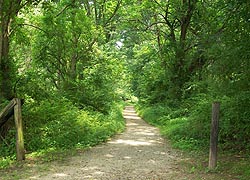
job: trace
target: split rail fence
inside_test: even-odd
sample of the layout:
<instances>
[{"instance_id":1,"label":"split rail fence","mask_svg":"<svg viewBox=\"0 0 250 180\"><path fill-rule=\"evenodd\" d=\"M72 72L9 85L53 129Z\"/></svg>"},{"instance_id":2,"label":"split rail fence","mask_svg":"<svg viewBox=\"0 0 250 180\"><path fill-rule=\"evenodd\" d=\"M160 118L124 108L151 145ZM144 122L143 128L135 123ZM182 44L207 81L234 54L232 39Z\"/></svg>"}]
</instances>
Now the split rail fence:
<instances>
[{"instance_id":1,"label":"split rail fence","mask_svg":"<svg viewBox=\"0 0 250 180\"><path fill-rule=\"evenodd\" d=\"M13 98L9 103L0 113L0 129L10 118L10 117L14 115L15 124L16 128L16 156L18 161L21 161L25 159L24 139L23 136L22 118L21 111L21 100L18 98Z\"/></svg>"}]
</instances>

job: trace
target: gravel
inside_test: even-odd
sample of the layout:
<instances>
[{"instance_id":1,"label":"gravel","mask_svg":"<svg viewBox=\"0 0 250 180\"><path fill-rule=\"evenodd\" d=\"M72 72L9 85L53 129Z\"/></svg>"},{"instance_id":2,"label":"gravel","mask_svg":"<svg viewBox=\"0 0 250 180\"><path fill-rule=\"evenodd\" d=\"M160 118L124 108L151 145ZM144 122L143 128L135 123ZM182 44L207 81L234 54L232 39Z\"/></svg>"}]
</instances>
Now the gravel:
<instances>
[{"instance_id":1,"label":"gravel","mask_svg":"<svg viewBox=\"0 0 250 180\"><path fill-rule=\"evenodd\" d=\"M180 160L180 156L176 151L172 149L169 143L161 137L158 129L148 124L139 117L132 106L127 106L124 111L123 114L126 121L126 131L116 136L108 142L89 149L75 156L71 157L64 163L52 163L49 170L45 173L43 172L36 174L30 175L29 179L50 180L127 180L150 180L187 179L187 178L177 164Z\"/></svg>"}]
</instances>

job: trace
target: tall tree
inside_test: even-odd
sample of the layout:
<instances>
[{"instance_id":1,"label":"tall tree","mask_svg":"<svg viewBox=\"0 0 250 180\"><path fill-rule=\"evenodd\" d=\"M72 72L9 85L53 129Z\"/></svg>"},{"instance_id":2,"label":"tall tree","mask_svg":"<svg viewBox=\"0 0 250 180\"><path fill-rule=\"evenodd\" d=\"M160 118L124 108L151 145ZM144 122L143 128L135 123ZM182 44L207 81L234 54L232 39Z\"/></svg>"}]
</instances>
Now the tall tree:
<instances>
[{"instance_id":1,"label":"tall tree","mask_svg":"<svg viewBox=\"0 0 250 180\"><path fill-rule=\"evenodd\" d=\"M15 73L13 69L13 63L9 53L11 36L13 33L14 29L12 28L16 18L20 10L24 7L32 3L37 3L40 1L36 0L10 0L12 1L6 0L0 0L0 102L4 99L11 99L13 96L13 87L12 89L13 80Z\"/></svg>"},{"instance_id":2,"label":"tall tree","mask_svg":"<svg viewBox=\"0 0 250 180\"><path fill-rule=\"evenodd\" d=\"M19 0L9 1L1 0L0 3L0 55L0 101L4 99L10 99L12 96L12 64L11 59L9 56L9 48L11 32L11 27L12 23L17 15L22 6L21 2L23 1Z\"/></svg>"},{"instance_id":3,"label":"tall tree","mask_svg":"<svg viewBox=\"0 0 250 180\"><path fill-rule=\"evenodd\" d=\"M129 12L129 16L128 18L131 24L134 24L134 30L139 30L139 31L143 38L141 41L154 39L156 53L158 54L158 61L160 61L161 67L165 74L160 78L165 78L165 80L161 80L162 85L158 87L166 86L161 89L169 92L165 92L169 98L181 99L183 86L189 79L192 72L188 72L192 60L191 57L194 51L195 41L192 42L192 29L196 29L193 18L196 11L197 0L166 1L152 0L154 1L135 1L134 5L139 8L135 9L131 8L134 12ZM138 13L135 15L134 11Z\"/></svg>"}]
</instances>

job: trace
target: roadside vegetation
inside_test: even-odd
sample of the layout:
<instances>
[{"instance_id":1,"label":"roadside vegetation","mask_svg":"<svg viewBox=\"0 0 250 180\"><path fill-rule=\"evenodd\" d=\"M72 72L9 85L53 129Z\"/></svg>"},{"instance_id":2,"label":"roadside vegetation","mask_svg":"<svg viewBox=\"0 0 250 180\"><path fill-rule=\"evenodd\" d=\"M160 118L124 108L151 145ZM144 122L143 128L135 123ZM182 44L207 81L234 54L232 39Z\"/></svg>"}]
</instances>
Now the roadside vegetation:
<instances>
[{"instance_id":1,"label":"roadside vegetation","mask_svg":"<svg viewBox=\"0 0 250 180\"><path fill-rule=\"evenodd\" d=\"M118 22L118 13L116 8L122 3L115 1L107 5L108 10L98 11L104 6L95 3L95 7L87 2L62 0L64 1L22 1L6 1L0 2L0 47L0 111L4 108L12 98L17 97L23 100L22 113L26 158L39 156L46 159L46 154L64 151L72 151L87 148L107 140L108 138L124 129L124 121L121 113L124 106L122 98L126 91L126 86L124 61L120 57L118 49L114 43L120 39L117 34L111 37L113 31L109 24ZM10 119L7 123L0 127L0 169L9 167L12 163L16 164L15 131L14 120ZM100 15L94 13L99 11ZM105 20L107 16L111 17Z\"/></svg>"},{"instance_id":2,"label":"roadside vegetation","mask_svg":"<svg viewBox=\"0 0 250 180\"><path fill-rule=\"evenodd\" d=\"M122 115L123 103L112 105L112 110L106 114L87 109L79 109L70 102L66 100L58 99L50 102L46 101L42 101L38 103L34 102L26 103L23 108L24 130L24 134L26 155L29 160L30 157L35 158L43 157L44 160L48 159L50 153L61 152L65 151L65 153L79 149L84 149L105 141L115 134L123 131L125 122ZM1 146L0 155L1 153L0 168L4 168L8 167L13 163L15 163L15 129L11 129ZM58 158L54 157L55 161Z\"/></svg>"},{"instance_id":3,"label":"roadside vegetation","mask_svg":"<svg viewBox=\"0 0 250 180\"><path fill-rule=\"evenodd\" d=\"M151 124L158 126L161 130L162 135L171 140L174 147L187 151L192 158L197 154L203 154L208 160L212 102L220 102L219 142L219 151L220 155L218 171L235 174L231 179L249 179L249 165L245 162L249 161L250 143L250 110L249 72L250 66L248 44L250 38L249 13L249 4L245 1L235 2L230 1L218 1L209 2L191 1L183 1L183 3L165 2L146 3L140 10L142 16L141 21L146 22L139 25L148 30L138 34L143 42L133 48L128 56L131 78L132 90L139 100L137 107L142 117ZM202 165L204 171L208 163Z\"/></svg>"},{"instance_id":4,"label":"roadside vegetation","mask_svg":"<svg viewBox=\"0 0 250 180\"><path fill-rule=\"evenodd\" d=\"M248 148L244 148L244 146L238 142L233 147L229 142L225 143L222 139L224 134L222 133L223 125L222 121L225 120L223 116L220 119L220 126L218 160L218 164L216 169L212 171L208 169L209 143L210 134L211 112L211 105L209 102L206 108L207 114L204 116L206 120L198 125L196 121L194 121L194 117L192 113L188 115L189 110L177 109L172 109L168 107L161 105L157 105L149 107L137 105L138 110L140 115L150 124L156 126L160 128L161 133L165 138L170 140L173 147L177 149L181 150L186 158L181 163L186 172L197 174L202 173L213 175L216 180L216 174L221 174L220 178L221 177L225 177L225 179L234 179L245 180L249 179L250 175L250 167L249 163L250 157L250 152Z\"/></svg>"},{"instance_id":5,"label":"roadside vegetation","mask_svg":"<svg viewBox=\"0 0 250 180\"><path fill-rule=\"evenodd\" d=\"M246 161L249 160L250 142L250 60L249 42L250 38L250 6L247 0L236 1L232 0L201 1L197 0L169 1L107 0L85 1L73 1L69 0L55 1L16 0L0 2L0 73L0 110L14 97L24 99L23 112L25 147L28 154L91 146L106 140L110 136L122 130L124 125L121 115L122 104L121 100L125 101L134 96L138 98L137 108L144 119L160 128L163 135L172 140L174 147L192 152L208 152L212 102L220 102L220 121L219 146L222 156L229 154L233 157L241 157L236 160L224 158L219 165L218 170L227 169L239 175L238 179L249 179L250 175ZM15 158L15 132L12 120L0 129L0 167L7 167Z\"/></svg>"}]
</instances>

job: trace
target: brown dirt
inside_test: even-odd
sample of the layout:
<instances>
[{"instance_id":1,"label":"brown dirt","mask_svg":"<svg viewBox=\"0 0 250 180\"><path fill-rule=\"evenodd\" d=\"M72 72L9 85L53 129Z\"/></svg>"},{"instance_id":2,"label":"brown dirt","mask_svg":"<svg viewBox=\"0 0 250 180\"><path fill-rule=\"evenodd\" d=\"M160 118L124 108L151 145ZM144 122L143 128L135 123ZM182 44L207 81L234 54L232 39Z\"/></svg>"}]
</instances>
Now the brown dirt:
<instances>
[{"instance_id":1,"label":"brown dirt","mask_svg":"<svg viewBox=\"0 0 250 180\"><path fill-rule=\"evenodd\" d=\"M132 106L127 106L124 111L123 114L126 121L126 131L116 136L111 140L105 143L89 149L74 156L66 157L61 161L56 161L49 163L41 164L37 166L32 166L20 176L21 172L17 168L18 175L16 179L45 180L126 180L181 180L216 179L214 175L203 173L201 175L200 171L194 172L198 167L189 167L191 158L186 158L179 152L171 148L170 143L161 137L158 129L148 124L139 117ZM188 162L188 166L184 164Z\"/></svg>"},{"instance_id":2,"label":"brown dirt","mask_svg":"<svg viewBox=\"0 0 250 180\"><path fill-rule=\"evenodd\" d=\"M92 180L96 179L105 180L113 180L124 179L135 180L140 179L155 180L176 179L180 171L177 165L179 158L177 153L171 149L170 145L160 136L158 129L147 124L139 117L137 115L133 107L129 106L124 110L123 114L126 121L126 128L125 132L115 137L106 143L92 148L79 155L73 157L62 164L54 163L46 175L38 173L30 176L29 179L50 180L55 179L62 180L81 179ZM187 178L185 177L181 179Z\"/></svg>"}]
</instances>

